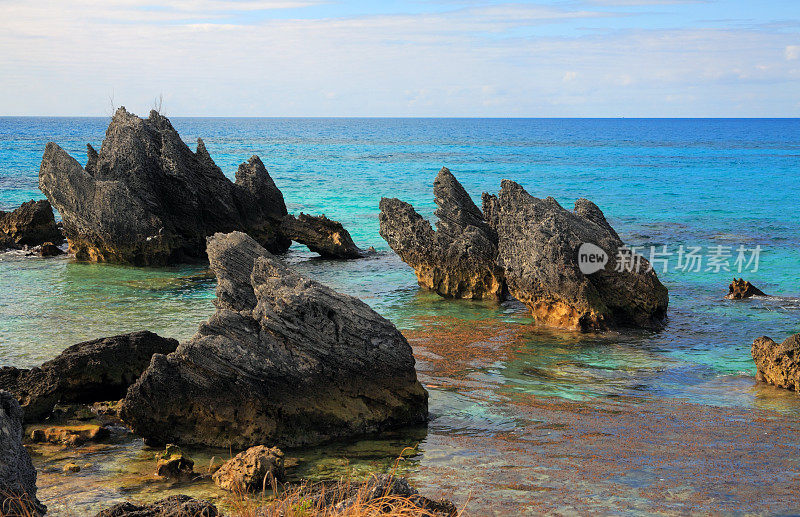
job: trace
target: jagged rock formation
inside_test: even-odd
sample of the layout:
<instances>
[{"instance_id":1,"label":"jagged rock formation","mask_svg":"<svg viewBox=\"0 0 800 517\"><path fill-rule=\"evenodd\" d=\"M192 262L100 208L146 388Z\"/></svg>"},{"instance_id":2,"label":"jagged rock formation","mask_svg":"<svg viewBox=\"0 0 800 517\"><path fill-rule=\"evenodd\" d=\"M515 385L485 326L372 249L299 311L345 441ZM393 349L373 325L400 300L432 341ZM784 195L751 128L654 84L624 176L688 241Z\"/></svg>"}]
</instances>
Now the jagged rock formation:
<instances>
[{"instance_id":1,"label":"jagged rock formation","mask_svg":"<svg viewBox=\"0 0 800 517\"><path fill-rule=\"evenodd\" d=\"M225 490L241 493L249 491L259 491L271 486L271 483L281 481L285 478L284 455L282 451L276 447L269 447L261 445L252 447L240 453L225 463L214 473L212 477L216 485Z\"/></svg>"},{"instance_id":2,"label":"jagged rock formation","mask_svg":"<svg viewBox=\"0 0 800 517\"><path fill-rule=\"evenodd\" d=\"M37 474L27 450L22 445L23 424L22 419L22 410L13 395L5 391L0 391L0 515L15 516L37 516L42 514L46 511L46 507L40 503L36 497L37 490L36 483Z\"/></svg>"},{"instance_id":3,"label":"jagged rock formation","mask_svg":"<svg viewBox=\"0 0 800 517\"><path fill-rule=\"evenodd\" d=\"M779 344L766 336L755 339L750 350L757 368L757 380L782 388L800 392L800 334L794 334Z\"/></svg>"},{"instance_id":4,"label":"jagged rock formation","mask_svg":"<svg viewBox=\"0 0 800 517\"><path fill-rule=\"evenodd\" d=\"M119 503L98 513L95 517L215 517L219 514L217 508L209 501L194 498L184 495L173 495L150 504L138 505L128 502Z\"/></svg>"},{"instance_id":5,"label":"jagged rock formation","mask_svg":"<svg viewBox=\"0 0 800 517\"><path fill-rule=\"evenodd\" d=\"M178 343L175 339L163 338L151 332L141 331L79 343L68 348L57 357L35 368L28 370L6 367L0 368L0 388L12 392L18 399L24 411L26 422L38 421L49 415L57 403L86 403L99 401L118 400L124 396L128 388L150 364L151 357L156 353L169 353L177 349Z\"/></svg>"},{"instance_id":6,"label":"jagged rock formation","mask_svg":"<svg viewBox=\"0 0 800 517\"><path fill-rule=\"evenodd\" d=\"M748 281L734 278L732 283L729 286L729 293L724 297L727 299L742 299L749 298L753 296L768 296L763 292Z\"/></svg>"},{"instance_id":7,"label":"jagged rock formation","mask_svg":"<svg viewBox=\"0 0 800 517\"><path fill-rule=\"evenodd\" d=\"M504 284L502 271L497 265L497 234L484 219L483 215L460 184L447 168L442 168L434 181L435 201L438 207L435 213L438 219L436 232L414 209L411 205L397 199L382 198L380 202L380 234L401 259L415 270L419 284L445 297L483 299L499 299L503 297Z\"/></svg>"},{"instance_id":8,"label":"jagged rock formation","mask_svg":"<svg viewBox=\"0 0 800 517\"><path fill-rule=\"evenodd\" d=\"M498 262L504 270L510 294L527 305L538 322L549 326L586 331L607 329L614 326L658 327L666 314L669 294L643 257L631 254L595 204L585 199L576 200L574 212L563 209L554 198L539 199L532 196L516 183L504 179L494 209L499 242ZM583 274L578 263L578 250L583 243L595 244L607 254L608 263L596 273ZM618 257L624 260L618 269Z\"/></svg>"},{"instance_id":9,"label":"jagged rock formation","mask_svg":"<svg viewBox=\"0 0 800 517\"><path fill-rule=\"evenodd\" d=\"M284 251L291 243L276 230L287 212L283 198L258 157L254 156L240 166L234 183L227 179L211 158L202 140L198 139L197 151L193 153L182 140L167 118L152 110L148 119L142 119L119 107L111 122L99 153L88 145L88 165L84 168L55 143L47 143L39 175L40 188L62 216L65 235L77 259L151 265L205 260L205 238L215 232L243 230L274 253Z\"/></svg>"},{"instance_id":10,"label":"jagged rock formation","mask_svg":"<svg viewBox=\"0 0 800 517\"><path fill-rule=\"evenodd\" d=\"M150 443L178 443L241 448L270 442L282 446L308 445L425 421L427 417L427 394L417 380L411 348L400 332L389 322L359 300L302 277L240 231L209 237L207 251L211 268L217 277L217 312L200 327L196 335L170 355L155 354L149 367L129 390L120 410L123 420Z\"/></svg>"},{"instance_id":11,"label":"jagged rock formation","mask_svg":"<svg viewBox=\"0 0 800 517\"><path fill-rule=\"evenodd\" d=\"M11 212L0 211L0 250L8 248L19 249L41 245L47 242L63 242L63 236L56 224L50 203L46 200L35 201L30 200Z\"/></svg>"},{"instance_id":12,"label":"jagged rock formation","mask_svg":"<svg viewBox=\"0 0 800 517\"><path fill-rule=\"evenodd\" d=\"M292 215L286 215L280 227L281 233L287 238L305 245L313 252L327 258L340 258L344 259L359 258L363 256L362 250L355 245L349 233L339 222L328 219L325 215L319 216L306 215L301 212L297 219Z\"/></svg>"}]
</instances>

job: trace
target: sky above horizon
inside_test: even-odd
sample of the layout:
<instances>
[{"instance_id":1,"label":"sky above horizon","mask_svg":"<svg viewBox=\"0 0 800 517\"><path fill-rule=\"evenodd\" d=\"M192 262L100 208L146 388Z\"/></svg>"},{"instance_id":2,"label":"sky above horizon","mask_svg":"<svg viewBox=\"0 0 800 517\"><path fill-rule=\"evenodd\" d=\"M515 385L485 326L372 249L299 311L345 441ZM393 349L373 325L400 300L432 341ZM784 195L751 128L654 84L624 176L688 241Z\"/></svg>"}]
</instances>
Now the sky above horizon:
<instances>
[{"instance_id":1,"label":"sky above horizon","mask_svg":"<svg viewBox=\"0 0 800 517\"><path fill-rule=\"evenodd\" d=\"M159 102L167 116L445 116L558 117L800 117L800 0L569 0L526 2L467 0L369 1L340 0L174 0L168 6L142 0L0 0L0 115L109 115L115 106L123 105L142 116Z\"/></svg>"}]
</instances>

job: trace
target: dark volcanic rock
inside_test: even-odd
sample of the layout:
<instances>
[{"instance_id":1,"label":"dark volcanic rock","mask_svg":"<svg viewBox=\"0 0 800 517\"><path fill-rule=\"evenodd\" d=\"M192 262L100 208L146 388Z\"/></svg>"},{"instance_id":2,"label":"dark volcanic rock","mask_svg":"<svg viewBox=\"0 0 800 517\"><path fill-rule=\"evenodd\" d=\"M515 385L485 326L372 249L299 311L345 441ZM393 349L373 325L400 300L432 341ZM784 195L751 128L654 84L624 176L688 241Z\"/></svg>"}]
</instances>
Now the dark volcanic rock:
<instances>
[{"instance_id":1,"label":"dark volcanic rock","mask_svg":"<svg viewBox=\"0 0 800 517\"><path fill-rule=\"evenodd\" d=\"M0 515L11 516L19 516L40 515L46 511L46 507L39 502L36 497L37 490L36 483L37 474L27 450L22 445L23 424L22 419L22 410L13 395L5 391L0 391Z\"/></svg>"},{"instance_id":2,"label":"dark volcanic rock","mask_svg":"<svg viewBox=\"0 0 800 517\"><path fill-rule=\"evenodd\" d=\"M23 204L12 212L0 211L0 249L10 248L19 249L26 246L30 247L40 245L48 241L63 242L63 236L56 224L50 203L46 200L35 201L31 200Z\"/></svg>"},{"instance_id":3,"label":"dark volcanic rock","mask_svg":"<svg viewBox=\"0 0 800 517\"><path fill-rule=\"evenodd\" d=\"M328 219L325 215L314 216L301 213L296 219L293 215L286 215L280 227L281 232L285 237L305 245L312 251L317 253L326 258L360 258L364 253L355 245L349 233L339 222Z\"/></svg>"},{"instance_id":4,"label":"dark volcanic rock","mask_svg":"<svg viewBox=\"0 0 800 517\"><path fill-rule=\"evenodd\" d=\"M117 504L98 513L95 517L215 517L219 515L216 507L208 501L195 499L185 495L173 495L150 504L142 505L137 505L127 502Z\"/></svg>"},{"instance_id":5,"label":"dark volcanic rock","mask_svg":"<svg viewBox=\"0 0 800 517\"><path fill-rule=\"evenodd\" d=\"M749 298L753 296L768 296L748 281L741 279L734 279L733 281L729 286L729 293L724 297L727 299L742 299Z\"/></svg>"},{"instance_id":6,"label":"dark volcanic rock","mask_svg":"<svg viewBox=\"0 0 800 517\"><path fill-rule=\"evenodd\" d=\"M39 175L40 188L61 214L66 237L77 258L84 260L123 262L139 265L156 265L205 259L205 237L219 231L242 230L274 252L284 251L291 243L277 232L281 220L287 213L283 197L257 156L240 166L234 183L227 179L211 158L200 139L194 154L182 140L167 118L152 110L148 119L141 119L120 107L112 118L99 154L89 146L86 169L56 144L50 142L46 147Z\"/></svg>"},{"instance_id":7,"label":"dark volcanic rock","mask_svg":"<svg viewBox=\"0 0 800 517\"><path fill-rule=\"evenodd\" d=\"M19 400L24 411L26 422L37 421L49 415L56 403L85 403L121 399L125 394L127 389L149 365L153 354L173 352L179 344L175 339L163 338L151 332L141 331L132 333L98 339L73 345L52 360L30 370L24 370L8 367L0 368L0 389L11 391Z\"/></svg>"},{"instance_id":8,"label":"dark volcanic rock","mask_svg":"<svg viewBox=\"0 0 800 517\"><path fill-rule=\"evenodd\" d=\"M53 243L48 241L42 244L39 249L39 254L43 257L48 257L62 255L64 252L57 246Z\"/></svg>"},{"instance_id":9,"label":"dark volcanic rock","mask_svg":"<svg viewBox=\"0 0 800 517\"><path fill-rule=\"evenodd\" d=\"M554 327L583 330L602 330L616 325L648 327L659 326L665 316L668 302L668 293L644 258L626 251L621 240L597 206L585 199L576 200L574 213L562 208L553 198L539 199L530 195L518 184L504 179L497 201L497 214L490 217L496 221L499 240L499 264L504 268L510 294L529 307L537 322ZM583 243L590 243L600 247L608 255L608 263L600 270L591 274L581 272L578 261L578 250ZM619 250L624 261L621 268L617 268Z\"/></svg>"},{"instance_id":10,"label":"dark volcanic rock","mask_svg":"<svg viewBox=\"0 0 800 517\"><path fill-rule=\"evenodd\" d=\"M361 301L300 276L242 232L215 235L208 240L208 257L218 281L215 315L200 326L198 333L169 356L155 355L150 366L129 390L121 410L122 419L151 443L176 443L241 448L267 443L288 446L307 445L426 421L428 395L417 380L412 352L405 338L393 325Z\"/></svg>"},{"instance_id":11,"label":"dark volcanic rock","mask_svg":"<svg viewBox=\"0 0 800 517\"><path fill-rule=\"evenodd\" d=\"M497 265L497 235L462 186L447 168L442 168L434 181L435 201L439 208L434 212L438 219L436 232L414 209L411 205L397 199L382 198L380 204L380 234L401 259L415 270L419 284L445 297L483 299L501 299L504 293L503 272Z\"/></svg>"},{"instance_id":12,"label":"dark volcanic rock","mask_svg":"<svg viewBox=\"0 0 800 517\"><path fill-rule=\"evenodd\" d=\"M754 340L751 349L751 353L757 368L757 380L783 388L800 392L800 334L796 334L787 338L783 343L779 344L765 336Z\"/></svg>"}]
</instances>

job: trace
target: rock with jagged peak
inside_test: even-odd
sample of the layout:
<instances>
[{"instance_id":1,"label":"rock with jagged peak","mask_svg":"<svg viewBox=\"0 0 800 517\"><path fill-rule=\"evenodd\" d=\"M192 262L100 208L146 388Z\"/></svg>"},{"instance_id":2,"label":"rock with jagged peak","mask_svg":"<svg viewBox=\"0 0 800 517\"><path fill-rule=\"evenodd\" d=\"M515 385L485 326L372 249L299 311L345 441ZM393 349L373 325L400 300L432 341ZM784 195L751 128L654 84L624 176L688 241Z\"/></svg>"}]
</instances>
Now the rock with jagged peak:
<instances>
[{"instance_id":1,"label":"rock with jagged peak","mask_svg":"<svg viewBox=\"0 0 800 517\"><path fill-rule=\"evenodd\" d=\"M729 286L729 293L724 297L727 299L734 299L734 300L750 298L754 296L767 296L764 292L759 289L749 282L741 278L739 279L734 278L732 282Z\"/></svg>"},{"instance_id":2,"label":"rock with jagged peak","mask_svg":"<svg viewBox=\"0 0 800 517\"><path fill-rule=\"evenodd\" d=\"M668 303L668 291L661 283L645 258L630 252L594 203L585 199L576 200L574 211L565 210L554 198L539 199L530 195L517 183L504 179L498 198L484 197L484 206L491 206L489 219L495 225L498 235L498 263L503 269L510 294L528 306L537 322L549 326L586 331L603 330L617 326L658 327L663 323ZM605 254L606 263L593 268L580 268L579 251L584 243L590 244L598 258Z\"/></svg>"},{"instance_id":3,"label":"rock with jagged peak","mask_svg":"<svg viewBox=\"0 0 800 517\"><path fill-rule=\"evenodd\" d=\"M152 110L147 120L133 115L122 108L118 109L112 119L99 152L87 145L87 164L85 168L55 143L47 143L39 174L40 188L60 214L70 248L78 259L128 263L139 265L157 265L205 260L205 238L215 232L244 231L274 253L286 250L291 243L277 229L287 212L283 197L257 156L240 165L235 184L229 180L211 158L202 140L198 139L197 152L192 152L166 117Z\"/></svg>"},{"instance_id":4,"label":"rock with jagged peak","mask_svg":"<svg viewBox=\"0 0 800 517\"><path fill-rule=\"evenodd\" d=\"M380 203L380 234L401 259L414 269L419 284L446 297L480 299L501 299L504 292L503 271L497 264L497 234L462 186L447 168L442 168L434 181L434 195L438 209L434 212L438 220L435 232L429 222L417 213L411 205L397 199L383 198Z\"/></svg>"},{"instance_id":5,"label":"rock with jagged peak","mask_svg":"<svg viewBox=\"0 0 800 517\"><path fill-rule=\"evenodd\" d=\"M301 276L242 232L210 236L207 253L218 283L215 315L201 325L195 336L169 355L154 354L151 364L128 391L121 408L121 418L150 443L170 443L242 448L268 443L282 447L309 445L424 422L427 418L427 393L418 381L411 347L394 325L359 300Z\"/></svg>"}]
</instances>

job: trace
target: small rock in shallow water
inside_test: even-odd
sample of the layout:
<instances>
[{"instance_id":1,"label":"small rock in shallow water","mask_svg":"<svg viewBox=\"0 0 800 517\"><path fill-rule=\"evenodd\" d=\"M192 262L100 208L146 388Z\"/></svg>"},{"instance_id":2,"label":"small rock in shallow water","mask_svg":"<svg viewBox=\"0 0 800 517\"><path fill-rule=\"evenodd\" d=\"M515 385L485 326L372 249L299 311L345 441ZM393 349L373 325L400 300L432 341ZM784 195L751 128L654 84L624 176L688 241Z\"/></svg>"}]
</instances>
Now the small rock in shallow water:
<instances>
[{"instance_id":1,"label":"small rock in shallow water","mask_svg":"<svg viewBox=\"0 0 800 517\"><path fill-rule=\"evenodd\" d=\"M727 299L742 299L749 298L753 296L768 296L763 292L748 281L741 279L734 279L733 281L729 286L729 293L724 297Z\"/></svg>"},{"instance_id":2,"label":"small rock in shallow water","mask_svg":"<svg viewBox=\"0 0 800 517\"><path fill-rule=\"evenodd\" d=\"M81 471L81 467L78 465L74 463L68 463L66 464L65 464L62 470L66 473L76 473Z\"/></svg>"},{"instance_id":3,"label":"small rock in shallow water","mask_svg":"<svg viewBox=\"0 0 800 517\"><path fill-rule=\"evenodd\" d=\"M281 481L285 478L284 461L284 453L276 447L271 448L266 446L254 446L238 454L233 458L222 465L212 476L215 483L222 489L236 492L241 491L259 491L269 488L273 480Z\"/></svg>"},{"instance_id":4,"label":"small rock in shallow water","mask_svg":"<svg viewBox=\"0 0 800 517\"><path fill-rule=\"evenodd\" d=\"M780 344L765 336L754 340L751 349L751 353L757 368L757 380L782 388L800 392L800 334L796 334L789 337Z\"/></svg>"},{"instance_id":5,"label":"small rock in shallow water","mask_svg":"<svg viewBox=\"0 0 800 517\"><path fill-rule=\"evenodd\" d=\"M194 461L184 455L183 451L177 446L172 444L168 444L164 452L157 455L156 475L164 478L173 479L185 479L195 477L193 469L194 465Z\"/></svg>"},{"instance_id":6,"label":"small rock in shallow water","mask_svg":"<svg viewBox=\"0 0 800 517\"><path fill-rule=\"evenodd\" d=\"M40 246L39 251L40 256L45 257L49 257L56 256L64 254L62 250L52 242L45 242Z\"/></svg>"},{"instance_id":7,"label":"small rock in shallow water","mask_svg":"<svg viewBox=\"0 0 800 517\"><path fill-rule=\"evenodd\" d=\"M210 501L195 499L185 495L173 495L150 504L138 505L128 502L119 503L98 513L95 517L215 517L219 515L216 507Z\"/></svg>"},{"instance_id":8,"label":"small rock in shallow water","mask_svg":"<svg viewBox=\"0 0 800 517\"><path fill-rule=\"evenodd\" d=\"M362 250L356 246L347 230L339 222L328 219L325 215L314 216L301 213L297 218L290 214L285 217L280 227L281 233L288 238L305 245L313 252L317 253L323 257L347 259L358 258L363 256Z\"/></svg>"},{"instance_id":9,"label":"small rock in shallow water","mask_svg":"<svg viewBox=\"0 0 800 517\"><path fill-rule=\"evenodd\" d=\"M63 242L64 238L56 224L50 203L46 200L27 202L11 212L0 211L0 249L10 248L19 249L26 247L36 246L46 243L52 245L52 241Z\"/></svg>"}]
</instances>

